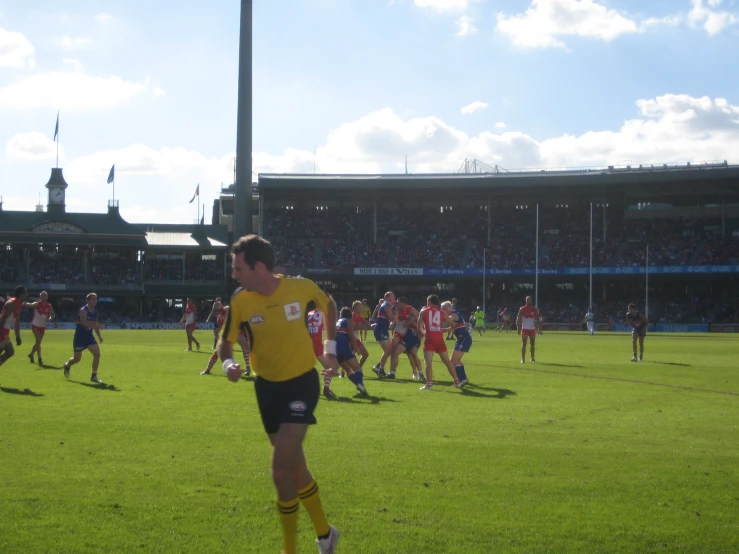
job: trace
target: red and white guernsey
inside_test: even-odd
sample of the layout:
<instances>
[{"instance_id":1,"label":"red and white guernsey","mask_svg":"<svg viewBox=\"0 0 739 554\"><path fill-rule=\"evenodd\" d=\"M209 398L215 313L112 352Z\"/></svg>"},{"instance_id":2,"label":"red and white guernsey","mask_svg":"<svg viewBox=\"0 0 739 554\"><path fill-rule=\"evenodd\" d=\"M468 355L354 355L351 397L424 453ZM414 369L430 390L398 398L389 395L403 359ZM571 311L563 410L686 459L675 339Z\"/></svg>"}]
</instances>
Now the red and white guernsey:
<instances>
[{"instance_id":1,"label":"red and white guernsey","mask_svg":"<svg viewBox=\"0 0 739 554\"><path fill-rule=\"evenodd\" d=\"M45 302L39 301L34 309L33 314L32 326L39 328L46 328L48 320L51 310L51 306L49 302Z\"/></svg>"},{"instance_id":2,"label":"red and white guernsey","mask_svg":"<svg viewBox=\"0 0 739 554\"><path fill-rule=\"evenodd\" d=\"M521 325L522 330L531 331L535 331L536 327L537 308L533 306L526 306L526 305L520 308L520 313L522 314Z\"/></svg>"},{"instance_id":3,"label":"red and white guernsey","mask_svg":"<svg viewBox=\"0 0 739 554\"><path fill-rule=\"evenodd\" d=\"M11 330L14 329L16 320L20 315L22 308L21 302L14 298L10 298L3 306L3 308L0 314L0 318L4 316L10 309L9 306L11 302L15 302L15 309L10 314L5 322L4 327L0 331L0 341L5 340L9 335Z\"/></svg>"},{"instance_id":4,"label":"red and white guernsey","mask_svg":"<svg viewBox=\"0 0 739 554\"><path fill-rule=\"evenodd\" d=\"M195 325L195 310L193 306L187 305L185 309L186 318L185 320L186 326L190 326Z\"/></svg>"},{"instance_id":5,"label":"red and white guernsey","mask_svg":"<svg viewBox=\"0 0 739 554\"><path fill-rule=\"evenodd\" d=\"M412 308L410 305L406 305L406 307L402 310L398 309L397 319L394 331L395 335L399 335L402 340L408 328L408 323L411 316L411 312Z\"/></svg>"},{"instance_id":6,"label":"red and white guernsey","mask_svg":"<svg viewBox=\"0 0 739 554\"><path fill-rule=\"evenodd\" d=\"M224 325L226 317L226 310L222 309L218 314L216 320L216 327L220 329Z\"/></svg>"},{"instance_id":7,"label":"red and white guernsey","mask_svg":"<svg viewBox=\"0 0 739 554\"><path fill-rule=\"evenodd\" d=\"M431 306L421 309L421 315L426 332L424 346L424 351L431 351L439 353L447 352L442 325L446 320L446 313L441 310L438 306Z\"/></svg>"},{"instance_id":8,"label":"red and white guernsey","mask_svg":"<svg viewBox=\"0 0 739 554\"><path fill-rule=\"evenodd\" d=\"M309 311L307 322L309 333L313 343L314 353L317 356L323 356L324 353L322 339L325 322L323 313L317 310Z\"/></svg>"}]
</instances>

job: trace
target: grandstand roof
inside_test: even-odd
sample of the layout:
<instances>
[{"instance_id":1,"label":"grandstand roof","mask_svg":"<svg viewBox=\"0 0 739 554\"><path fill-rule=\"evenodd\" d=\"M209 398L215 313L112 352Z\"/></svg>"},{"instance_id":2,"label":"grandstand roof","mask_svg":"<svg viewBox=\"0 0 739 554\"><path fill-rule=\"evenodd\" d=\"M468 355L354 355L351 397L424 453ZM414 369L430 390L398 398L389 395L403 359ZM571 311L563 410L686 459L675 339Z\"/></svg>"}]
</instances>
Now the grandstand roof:
<instances>
[{"instance_id":1,"label":"grandstand roof","mask_svg":"<svg viewBox=\"0 0 739 554\"><path fill-rule=\"evenodd\" d=\"M228 247L226 243L208 237L203 234L196 235L196 234L176 232L146 232L146 240L149 247L166 247L201 248L206 247L223 248Z\"/></svg>"},{"instance_id":2,"label":"grandstand roof","mask_svg":"<svg viewBox=\"0 0 739 554\"><path fill-rule=\"evenodd\" d=\"M455 174L281 174L265 173L259 174L260 190L308 188L334 189L341 188L364 189L394 189L399 187L420 189L457 187L471 189L481 189L574 186L596 187L600 186L658 184L710 180L727 180L739 182L739 166L725 163L674 165L661 164L656 166L590 168L577 170L555 170L517 171L493 173Z\"/></svg>"}]
</instances>

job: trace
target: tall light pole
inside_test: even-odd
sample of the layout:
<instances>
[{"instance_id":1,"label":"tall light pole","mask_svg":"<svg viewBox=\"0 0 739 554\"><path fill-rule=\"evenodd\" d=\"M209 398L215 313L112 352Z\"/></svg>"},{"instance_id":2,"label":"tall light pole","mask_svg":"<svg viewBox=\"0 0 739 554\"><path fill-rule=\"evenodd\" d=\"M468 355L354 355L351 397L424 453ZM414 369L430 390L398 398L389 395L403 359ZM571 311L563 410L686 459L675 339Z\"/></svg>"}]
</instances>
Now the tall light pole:
<instances>
[{"instance_id":1,"label":"tall light pole","mask_svg":"<svg viewBox=\"0 0 739 554\"><path fill-rule=\"evenodd\" d=\"M236 159L236 168L234 210L234 240L252 232L252 84L252 0L241 0L238 89Z\"/></svg>"}]
</instances>

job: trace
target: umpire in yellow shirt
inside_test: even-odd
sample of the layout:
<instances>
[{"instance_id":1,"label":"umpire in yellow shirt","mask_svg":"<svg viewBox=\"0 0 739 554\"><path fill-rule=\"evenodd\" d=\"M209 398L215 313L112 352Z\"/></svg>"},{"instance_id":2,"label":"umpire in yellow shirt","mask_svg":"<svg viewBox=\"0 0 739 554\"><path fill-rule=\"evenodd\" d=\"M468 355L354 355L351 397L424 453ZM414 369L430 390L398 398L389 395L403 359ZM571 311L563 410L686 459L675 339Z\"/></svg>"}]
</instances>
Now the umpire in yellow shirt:
<instances>
[{"instance_id":1,"label":"umpire in yellow shirt","mask_svg":"<svg viewBox=\"0 0 739 554\"><path fill-rule=\"evenodd\" d=\"M321 504L316 483L308 469L302 445L309 425L317 423L313 413L317 405L320 391L319 376L313 366L316 360L306 322L308 312L315 309L324 313L327 322L326 329L325 353L330 365L329 373L335 374L337 369L335 334L336 308L334 301L313 282L302 278L291 278L273 274L274 252L270 243L257 235L246 235L232 245L232 276L241 286L230 300L230 311L217 348L224 370L230 381L237 382L244 372L233 358L232 345L237 342L239 334L243 329L249 339L252 369L255 375L255 390L263 425L273 447L272 476L278 495L277 505L283 529L284 554L296 553L298 508L300 501L308 512L316 529L319 551L326 554L335 552L339 531L328 523Z\"/></svg>"}]
</instances>

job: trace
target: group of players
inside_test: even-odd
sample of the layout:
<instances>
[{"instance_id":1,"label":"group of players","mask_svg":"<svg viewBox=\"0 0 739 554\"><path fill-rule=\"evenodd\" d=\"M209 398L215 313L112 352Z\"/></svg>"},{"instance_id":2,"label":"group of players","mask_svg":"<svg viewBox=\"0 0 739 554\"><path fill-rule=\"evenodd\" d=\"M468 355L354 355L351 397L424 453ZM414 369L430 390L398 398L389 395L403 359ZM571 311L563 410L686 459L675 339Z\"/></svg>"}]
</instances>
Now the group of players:
<instances>
[{"instance_id":1,"label":"group of players","mask_svg":"<svg viewBox=\"0 0 739 554\"><path fill-rule=\"evenodd\" d=\"M16 353L9 333L15 330L16 345L21 346L22 342L20 331L20 315L24 308L31 309L33 313L31 329L35 339L34 345L28 356L31 363L35 363L35 355L37 355L39 365L43 365L42 352L42 343L48 323L54 319L55 315L53 308L48 300L48 292L42 291L35 302L27 302L28 292L24 286L17 286L12 296L6 300L0 313L0 367ZM103 384L98 375L100 356L99 343L103 343L101 332L103 327L98 321L98 312L96 308L98 297L93 291L86 296L86 304L77 311L75 331L73 339L73 355L64 365L64 376L70 379L72 366L80 362L83 351L87 350L93 355L91 381L97 384ZM97 335L98 343L93 333Z\"/></svg>"},{"instance_id":2,"label":"group of players","mask_svg":"<svg viewBox=\"0 0 739 554\"><path fill-rule=\"evenodd\" d=\"M372 369L380 379L395 379L400 356L405 353L410 363L414 379L425 381L422 391L433 389L433 356L437 353L457 386L464 386L468 381L462 359L472 346L472 331L476 329L481 337L485 331L485 313L478 307L471 315L468 324L457 307L457 298L441 303L437 295L430 295L424 308L418 311L403 297L396 298L394 293L387 292L372 312L366 299L354 301L351 307L342 308L336 323L337 343L337 356L342 369L340 377L348 377L362 395L368 395L363 380L363 368L369 354L364 344L371 329L382 350L382 357ZM31 330L34 336L34 344L28 356L31 363L43 364L42 345L47 325L56 317L46 291L41 292L37 300L29 302L26 288L20 285L5 303L0 314L0 367L16 353L9 332L15 331L17 347L22 344L20 333L20 314L24 308L32 310ZM98 322L97 295L93 292L86 295L86 303L77 313L72 356L64 365L64 376L70 378L72 366L80 362L83 351L88 350L93 357L91 381L103 385L98 376L103 326ZM535 364L535 338L541 331L542 313L533 305L531 297L526 297L526 303L518 312L516 327L522 339L521 364L526 362L527 341L530 341L530 360ZM646 317L638 311L635 304L629 304L625 322L632 327L633 362L643 361L645 338L649 323ZM327 321L321 311L311 311L307 318L308 331L313 341L316 358L326 368L322 338ZM194 344L200 350L200 342L193 336L197 325L197 309L193 299L188 297L180 324L185 324L189 352ZM217 297L207 321L214 320L213 349L228 314L228 307ZM238 340L243 352L246 375L250 373L248 336L242 330ZM498 313L498 332L511 327L507 308ZM595 335L594 314L590 308L584 318L590 335ZM328 399L337 397L330 388L331 377L325 377L323 393ZM214 352L202 374L209 374L219 357ZM443 336L448 329L447 340L456 339L450 358ZM423 364L419 356L421 348L423 352Z\"/></svg>"}]
</instances>

